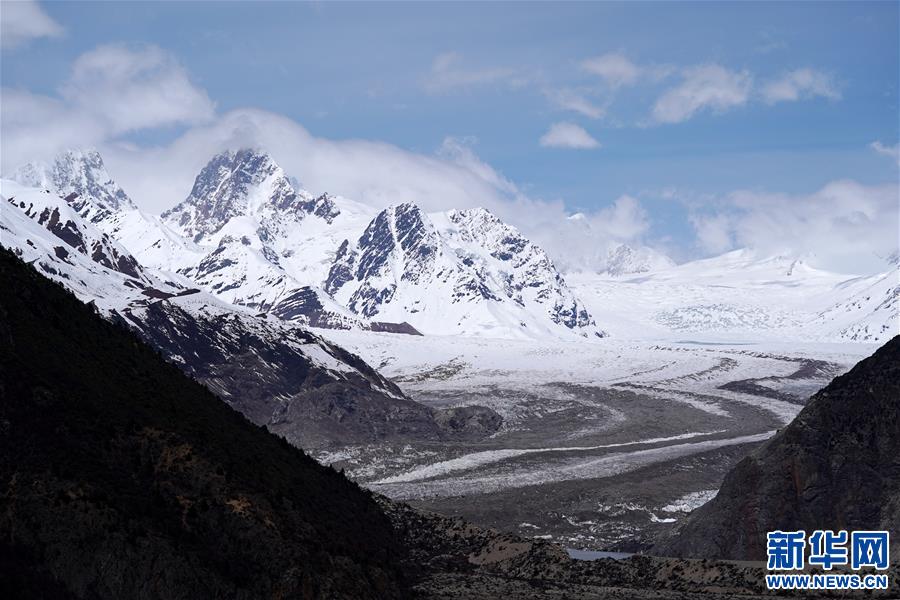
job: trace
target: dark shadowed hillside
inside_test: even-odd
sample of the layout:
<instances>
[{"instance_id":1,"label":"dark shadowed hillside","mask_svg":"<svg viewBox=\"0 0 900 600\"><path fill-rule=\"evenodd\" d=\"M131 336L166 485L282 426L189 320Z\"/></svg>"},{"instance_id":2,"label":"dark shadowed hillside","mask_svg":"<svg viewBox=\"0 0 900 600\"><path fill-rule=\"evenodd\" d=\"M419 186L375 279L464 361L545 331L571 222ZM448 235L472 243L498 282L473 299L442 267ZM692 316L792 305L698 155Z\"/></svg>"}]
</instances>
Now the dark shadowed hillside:
<instances>
[{"instance_id":1,"label":"dark shadowed hillside","mask_svg":"<svg viewBox=\"0 0 900 600\"><path fill-rule=\"evenodd\" d=\"M702 558L763 559L766 553L766 532L779 529L887 530L900 533L900 336L896 336L871 356L816 394L790 425L740 463L726 477L716 498L693 513L676 536L654 548L659 554ZM895 534L892 555L897 557Z\"/></svg>"},{"instance_id":2,"label":"dark shadowed hillside","mask_svg":"<svg viewBox=\"0 0 900 600\"><path fill-rule=\"evenodd\" d=\"M5 250L0 250L0 538L0 597L155 598L348 598L401 597L405 589L395 565L400 549L387 519L366 492L279 438L254 425L160 357L131 334L97 316L87 306Z\"/></svg>"}]
</instances>

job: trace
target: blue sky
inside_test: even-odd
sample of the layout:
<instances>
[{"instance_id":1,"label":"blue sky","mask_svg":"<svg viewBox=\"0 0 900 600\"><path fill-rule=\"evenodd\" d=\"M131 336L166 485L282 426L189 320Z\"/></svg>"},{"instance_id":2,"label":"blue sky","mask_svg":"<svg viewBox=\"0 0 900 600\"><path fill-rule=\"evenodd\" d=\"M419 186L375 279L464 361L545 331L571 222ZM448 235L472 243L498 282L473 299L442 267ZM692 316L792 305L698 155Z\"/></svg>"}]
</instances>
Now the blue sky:
<instances>
[{"instance_id":1,"label":"blue sky","mask_svg":"<svg viewBox=\"0 0 900 600\"><path fill-rule=\"evenodd\" d=\"M65 91L78 58L110 44L133 53L158 48L208 99L212 108L200 106L199 112L91 132L94 146L161 148L235 110L249 107L290 118L317 139L381 141L416 155L439 156L450 137L516 189L512 194L534 202L563 203L565 212L609 213L623 194L638 201L646 222L638 237L683 259L748 243L739 225L731 225L730 238L720 245L699 235L698 218L747 211L727 199L737 190L808 198L836 180L852 180L866 187L897 184L899 3L613 3L529 4L247 3L118 3L54 2L34 6L57 26L3 48L2 86L11 90L72 104L74 95ZM329 176L303 173L301 179L335 187ZM5 153L18 159L21 153L6 144Z\"/></svg>"}]
</instances>

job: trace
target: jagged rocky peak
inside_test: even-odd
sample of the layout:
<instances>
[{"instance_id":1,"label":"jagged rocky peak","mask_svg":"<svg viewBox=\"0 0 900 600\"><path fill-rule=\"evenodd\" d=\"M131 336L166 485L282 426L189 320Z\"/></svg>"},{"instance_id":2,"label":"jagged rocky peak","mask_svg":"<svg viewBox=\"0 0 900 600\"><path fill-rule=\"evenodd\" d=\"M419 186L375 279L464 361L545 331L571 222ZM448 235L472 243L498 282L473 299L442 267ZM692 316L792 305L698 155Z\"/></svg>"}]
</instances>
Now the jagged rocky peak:
<instances>
[{"instance_id":1,"label":"jagged rocky peak","mask_svg":"<svg viewBox=\"0 0 900 600\"><path fill-rule=\"evenodd\" d=\"M544 250L524 236L514 227L508 224L485 208L473 208L464 210L452 210L447 213L448 219L458 227L458 235L462 241L476 245L486 250L493 258L504 262L504 268L510 269L505 278L505 291L507 296L519 303L531 302L547 305L547 313L553 322L574 330L596 326L592 317L568 288L562 276Z\"/></svg>"},{"instance_id":2,"label":"jagged rocky peak","mask_svg":"<svg viewBox=\"0 0 900 600\"><path fill-rule=\"evenodd\" d=\"M350 297L347 306L353 311L368 317L374 316L382 304L390 302L399 283L406 282L413 284L424 283L432 271L440 246L440 241L430 221L414 203L405 203L391 206L381 211L369 224L353 248L347 240L340 246L324 286L327 293L334 293L351 280L363 283Z\"/></svg>"},{"instance_id":3,"label":"jagged rocky peak","mask_svg":"<svg viewBox=\"0 0 900 600\"><path fill-rule=\"evenodd\" d=\"M416 281L425 272L437 253L438 239L430 222L426 220L418 206L409 202L384 209L372 222L360 238L359 245L363 252L357 272L357 277L361 279L375 274L385 263L394 249L399 248L404 265L402 279Z\"/></svg>"},{"instance_id":4,"label":"jagged rocky peak","mask_svg":"<svg viewBox=\"0 0 900 600\"><path fill-rule=\"evenodd\" d=\"M183 202L162 214L164 219L198 241L217 232L233 218L248 215L261 221L287 216L300 219L309 214L313 214L329 222L340 213L332 198L326 194L317 197L295 187L293 181L269 154L259 149L244 148L239 150L228 150L213 157L197 176L190 194Z\"/></svg>"},{"instance_id":5,"label":"jagged rocky peak","mask_svg":"<svg viewBox=\"0 0 900 600\"><path fill-rule=\"evenodd\" d=\"M489 249L492 256L499 260L520 262L528 259L526 250L534 249L545 257L543 250L534 245L516 229L504 222L487 209L479 207L470 209L458 210L451 210L447 213L449 220L459 227L460 234L464 241L477 243Z\"/></svg>"},{"instance_id":6,"label":"jagged rocky peak","mask_svg":"<svg viewBox=\"0 0 900 600\"><path fill-rule=\"evenodd\" d=\"M371 221L355 245L351 246L349 240L345 240L337 250L336 256L324 286L326 291L333 294L349 281L355 280L360 281L390 273L392 260L400 260L400 279L415 282L427 271L438 250L438 239L433 227L417 206L409 202L384 209Z\"/></svg>"},{"instance_id":7,"label":"jagged rocky peak","mask_svg":"<svg viewBox=\"0 0 900 600\"><path fill-rule=\"evenodd\" d=\"M93 149L71 149L61 153L50 163L32 162L17 168L12 178L19 183L26 186L49 190L64 197L82 217L96 223L113 213L125 210L135 210L136 206L124 191L110 176L99 153Z\"/></svg>"},{"instance_id":8,"label":"jagged rocky peak","mask_svg":"<svg viewBox=\"0 0 900 600\"><path fill-rule=\"evenodd\" d=\"M504 327L503 322L518 322L527 327L526 320L542 331L548 325L560 325L579 332L594 327L594 321L571 292L545 252L488 210L480 208L425 214L415 204L405 203L384 208L370 223L358 240L345 240L338 249L323 288L355 313L370 318L380 315L391 320L403 318L424 331L446 331L447 322L471 331L486 331Z\"/></svg>"}]
</instances>

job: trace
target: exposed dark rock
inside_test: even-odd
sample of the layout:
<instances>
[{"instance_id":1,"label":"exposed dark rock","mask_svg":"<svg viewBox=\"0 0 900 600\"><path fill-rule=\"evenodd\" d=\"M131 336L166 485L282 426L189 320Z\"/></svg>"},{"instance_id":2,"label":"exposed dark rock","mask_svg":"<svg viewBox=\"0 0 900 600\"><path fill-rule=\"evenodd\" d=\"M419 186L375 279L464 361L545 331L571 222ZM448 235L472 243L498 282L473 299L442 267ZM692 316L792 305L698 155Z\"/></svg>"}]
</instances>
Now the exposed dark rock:
<instances>
[{"instance_id":1,"label":"exposed dark rock","mask_svg":"<svg viewBox=\"0 0 900 600\"><path fill-rule=\"evenodd\" d=\"M376 321L373 321L368 324L368 329L375 332L393 333L420 336L423 334L420 332L410 324L406 322L396 323Z\"/></svg>"},{"instance_id":2,"label":"exposed dark rock","mask_svg":"<svg viewBox=\"0 0 900 600\"><path fill-rule=\"evenodd\" d=\"M142 278L143 274L141 266L136 259L106 235L76 216L75 220L62 216L59 206L52 206L53 200L49 200L52 192L44 191L51 205L40 208L32 204L9 197L8 202L22 210L29 217L55 236L80 253L90 257L93 261L110 269L135 278ZM68 203L78 195L74 192L62 200Z\"/></svg>"},{"instance_id":3,"label":"exposed dark rock","mask_svg":"<svg viewBox=\"0 0 900 600\"><path fill-rule=\"evenodd\" d=\"M340 211L331 197L326 193L316 198L300 203L300 207L308 213L321 218L330 224L340 213Z\"/></svg>"},{"instance_id":4,"label":"exposed dark rock","mask_svg":"<svg viewBox=\"0 0 900 600\"><path fill-rule=\"evenodd\" d=\"M357 329L381 332L414 335L422 335L419 331L406 322L401 323L381 322L367 322L352 316L348 316L326 308L322 301L321 290L308 286L304 286L296 290L272 306L267 312L285 321L298 321L309 327L325 329Z\"/></svg>"},{"instance_id":5,"label":"exposed dark rock","mask_svg":"<svg viewBox=\"0 0 900 600\"><path fill-rule=\"evenodd\" d=\"M443 409L436 412L435 419L444 430L456 434L465 434L475 437L485 437L496 432L502 424L502 417L495 411L487 407L475 405L466 406Z\"/></svg>"},{"instance_id":6,"label":"exposed dark rock","mask_svg":"<svg viewBox=\"0 0 900 600\"><path fill-rule=\"evenodd\" d=\"M811 398L805 407L789 425L734 468L726 477L716 497L693 513L673 538L660 543L654 552L677 556L761 560L766 557L766 533L775 530L877 530L900 531L900 337L899 335ZM892 556L898 556L898 541L895 536Z\"/></svg>"},{"instance_id":7,"label":"exposed dark rock","mask_svg":"<svg viewBox=\"0 0 900 600\"><path fill-rule=\"evenodd\" d=\"M338 249L324 286L325 292L332 295L340 289L345 284L353 280L356 258L356 251L350 248L348 240L344 240Z\"/></svg>"},{"instance_id":8,"label":"exposed dark rock","mask_svg":"<svg viewBox=\"0 0 900 600\"><path fill-rule=\"evenodd\" d=\"M406 548L404 567L419 598L480 600L585 599L603 600L678 599L751 599L777 596L765 589L764 570L758 566L722 561L670 559L636 555L625 560L602 559L591 561L572 561L562 547L544 540L523 538L515 535L478 527L462 519L447 517L414 509L407 505L376 496L377 500L394 525ZM822 598L814 592L805 592L802 598ZM890 592L879 595L888 598Z\"/></svg>"},{"instance_id":9,"label":"exposed dark rock","mask_svg":"<svg viewBox=\"0 0 900 600\"><path fill-rule=\"evenodd\" d=\"M330 223L341 212L327 194L314 198L299 194L280 166L265 152L245 148L235 151L226 151L213 157L196 178L190 194L184 201L161 215L163 219L175 224L197 241L220 230L230 219L247 214L252 210L261 210L269 216L279 213L299 220L312 213ZM253 207L249 205L250 189L255 186L261 186L264 181L267 186L264 191L268 194L264 207ZM265 224L257 234L266 243L272 233Z\"/></svg>"},{"instance_id":10,"label":"exposed dark rock","mask_svg":"<svg viewBox=\"0 0 900 600\"><path fill-rule=\"evenodd\" d=\"M189 313L172 302L153 302L139 310L127 311L120 317L147 342L254 422L267 427L297 445L305 448L376 441L389 438L436 439L441 431L433 419L431 409L407 398L396 385L383 377L358 357L300 328L270 328L261 323L252 323L233 313L206 316ZM331 358L337 364L347 365L342 371L327 370L309 358L307 347Z\"/></svg>"}]
</instances>

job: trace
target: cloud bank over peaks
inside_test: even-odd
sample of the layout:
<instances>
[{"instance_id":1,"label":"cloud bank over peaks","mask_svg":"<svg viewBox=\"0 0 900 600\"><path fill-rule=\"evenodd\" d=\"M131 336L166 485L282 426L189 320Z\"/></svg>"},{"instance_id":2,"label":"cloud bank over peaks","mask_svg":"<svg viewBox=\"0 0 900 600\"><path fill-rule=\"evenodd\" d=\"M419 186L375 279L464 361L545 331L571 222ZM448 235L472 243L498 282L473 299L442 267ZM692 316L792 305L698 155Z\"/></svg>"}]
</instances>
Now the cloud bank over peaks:
<instances>
[{"instance_id":1,"label":"cloud bank over peaks","mask_svg":"<svg viewBox=\"0 0 900 600\"><path fill-rule=\"evenodd\" d=\"M97 146L128 132L174 125L194 125L210 121L215 116L215 106L203 89L192 83L186 71L171 54L153 46L104 45L83 54L75 61L69 76L60 87L58 96L39 95L21 89L3 88L1 92L3 106L0 121L3 133L1 170L4 174L30 159L49 160L58 152L67 148Z\"/></svg>"},{"instance_id":2,"label":"cloud bank over peaks","mask_svg":"<svg viewBox=\"0 0 900 600\"><path fill-rule=\"evenodd\" d=\"M885 268L883 257L898 251L898 232L900 228L900 207L897 200L900 189L897 184L866 185L850 180L836 180L809 194L790 194L743 190L736 191L710 204L695 207L691 219L700 249L706 253L715 254L737 248L750 247L766 255L782 255L791 256L812 255L814 266L851 274L871 273Z\"/></svg>"}]
</instances>

